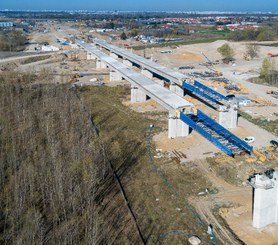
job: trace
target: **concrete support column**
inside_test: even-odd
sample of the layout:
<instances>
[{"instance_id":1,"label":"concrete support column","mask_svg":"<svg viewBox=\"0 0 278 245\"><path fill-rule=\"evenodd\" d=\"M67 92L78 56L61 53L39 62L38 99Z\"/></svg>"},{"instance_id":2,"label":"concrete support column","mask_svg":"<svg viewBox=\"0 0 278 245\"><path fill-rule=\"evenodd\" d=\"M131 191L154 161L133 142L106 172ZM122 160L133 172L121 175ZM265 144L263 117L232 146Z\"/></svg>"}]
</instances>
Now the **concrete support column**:
<instances>
[{"instance_id":1,"label":"concrete support column","mask_svg":"<svg viewBox=\"0 0 278 245\"><path fill-rule=\"evenodd\" d=\"M238 111L234 108L232 107L226 110L222 111L219 112L219 124L228 129L235 128L237 127L238 123Z\"/></svg>"},{"instance_id":2,"label":"concrete support column","mask_svg":"<svg viewBox=\"0 0 278 245\"><path fill-rule=\"evenodd\" d=\"M118 55L112 52L110 52L110 56L115 59L119 58L118 57Z\"/></svg>"},{"instance_id":3,"label":"concrete support column","mask_svg":"<svg viewBox=\"0 0 278 245\"><path fill-rule=\"evenodd\" d=\"M189 126L180 120L175 114L176 113L169 112L168 127L168 138L172 138L183 137L189 135Z\"/></svg>"},{"instance_id":4,"label":"concrete support column","mask_svg":"<svg viewBox=\"0 0 278 245\"><path fill-rule=\"evenodd\" d=\"M142 74L151 79L153 78L153 73L150 71L146 69L142 69L141 72Z\"/></svg>"},{"instance_id":5,"label":"concrete support column","mask_svg":"<svg viewBox=\"0 0 278 245\"><path fill-rule=\"evenodd\" d=\"M112 70L110 72L110 81L121 81L122 80L122 76L119 72Z\"/></svg>"},{"instance_id":6,"label":"concrete support column","mask_svg":"<svg viewBox=\"0 0 278 245\"><path fill-rule=\"evenodd\" d=\"M99 69L103 69L107 68L107 65L102 61L98 59L97 58L96 64L96 68Z\"/></svg>"},{"instance_id":7,"label":"concrete support column","mask_svg":"<svg viewBox=\"0 0 278 245\"><path fill-rule=\"evenodd\" d=\"M128 65L126 66L132 67L133 65L134 64L130 61L126 59L123 59L123 64Z\"/></svg>"},{"instance_id":8,"label":"concrete support column","mask_svg":"<svg viewBox=\"0 0 278 245\"><path fill-rule=\"evenodd\" d=\"M132 103L139 102L143 102L147 100L147 95L141 90L137 87L132 85L131 88L131 101Z\"/></svg>"},{"instance_id":9,"label":"concrete support column","mask_svg":"<svg viewBox=\"0 0 278 245\"><path fill-rule=\"evenodd\" d=\"M94 55L88 52L87 55L87 60L92 60L96 58L93 56Z\"/></svg>"},{"instance_id":10,"label":"concrete support column","mask_svg":"<svg viewBox=\"0 0 278 245\"><path fill-rule=\"evenodd\" d=\"M160 85L164 87L164 80L158 79L153 80Z\"/></svg>"},{"instance_id":11,"label":"concrete support column","mask_svg":"<svg viewBox=\"0 0 278 245\"><path fill-rule=\"evenodd\" d=\"M171 83L170 85L170 89L169 87L170 91L171 91L175 93L181 97L185 96L184 95L184 89L180 87L180 86L175 83Z\"/></svg>"},{"instance_id":12,"label":"concrete support column","mask_svg":"<svg viewBox=\"0 0 278 245\"><path fill-rule=\"evenodd\" d=\"M271 224L278 223L278 171L273 172L273 177L267 176L264 173L263 175L257 174L251 178L251 182L253 187L253 227L260 229L265 227Z\"/></svg>"}]
</instances>

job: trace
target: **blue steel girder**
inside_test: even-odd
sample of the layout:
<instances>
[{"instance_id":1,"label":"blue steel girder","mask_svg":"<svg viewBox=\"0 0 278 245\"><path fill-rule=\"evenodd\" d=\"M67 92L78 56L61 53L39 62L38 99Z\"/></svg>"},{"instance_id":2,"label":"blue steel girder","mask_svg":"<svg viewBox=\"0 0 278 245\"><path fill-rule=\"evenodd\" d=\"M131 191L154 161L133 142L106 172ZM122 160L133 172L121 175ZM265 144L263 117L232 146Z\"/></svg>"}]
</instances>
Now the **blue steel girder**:
<instances>
[{"instance_id":1,"label":"blue steel girder","mask_svg":"<svg viewBox=\"0 0 278 245\"><path fill-rule=\"evenodd\" d=\"M221 100L227 101L230 99L225 96L206 86L199 82L195 80L194 82L194 86L198 87L199 88L204 90L205 91L211 96L215 97L217 100L218 101L223 101Z\"/></svg>"},{"instance_id":2,"label":"blue steel girder","mask_svg":"<svg viewBox=\"0 0 278 245\"><path fill-rule=\"evenodd\" d=\"M228 155L233 157L234 155L232 151L227 147L225 145L221 144L219 140L214 137L209 133L205 131L202 127L198 126L191 118L187 116L183 113L181 111L180 115L180 119L190 127L195 130L200 134L206 138L206 139L210 141L220 149Z\"/></svg>"},{"instance_id":3,"label":"blue steel girder","mask_svg":"<svg viewBox=\"0 0 278 245\"><path fill-rule=\"evenodd\" d=\"M207 99L207 100L211 101L215 103L218 103L218 100L215 98L205 93L198 88L197 88L189 83L187 82L183 82L183 83L182 87L187 90L200 96Z\"/></svg>"},{"instance_id":4,"label":"blue steel girder","mask_svg":"<svg viewBox=\"0 0 278 245\"><path fill-rule=\"evenodd\" d=\"M213 129L220 135L227 139L228 141L232 141L233 144L237 146L241 149L243 149L251 153L253 149L253 147L249 145L244 141L239 138L233 134L228 130L216 122L201 111L199 110L197 110L197 117L204 121L204 123Z\"/></svg>"}]
</instances>

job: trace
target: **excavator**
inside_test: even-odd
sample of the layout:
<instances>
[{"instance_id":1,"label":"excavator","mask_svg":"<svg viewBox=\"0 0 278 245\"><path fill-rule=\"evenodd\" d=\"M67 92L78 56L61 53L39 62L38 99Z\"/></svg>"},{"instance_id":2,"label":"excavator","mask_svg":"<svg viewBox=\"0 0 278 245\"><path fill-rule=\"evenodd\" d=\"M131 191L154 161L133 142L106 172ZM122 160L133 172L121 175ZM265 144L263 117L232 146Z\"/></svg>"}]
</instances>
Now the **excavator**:
<instances>
[{"instance_id":1,"label":"excavator","mask_svg":"<svg viewBox=\"0 0 278 245\"><path fill-rule=\"evenodd\" d=\"M208 63L208 64L207 68L213 71L216 77L218 77L223 75L222 72L217 69L212 61L202 52L200 53L207 59Z\"/></svg>"}]
</instances>

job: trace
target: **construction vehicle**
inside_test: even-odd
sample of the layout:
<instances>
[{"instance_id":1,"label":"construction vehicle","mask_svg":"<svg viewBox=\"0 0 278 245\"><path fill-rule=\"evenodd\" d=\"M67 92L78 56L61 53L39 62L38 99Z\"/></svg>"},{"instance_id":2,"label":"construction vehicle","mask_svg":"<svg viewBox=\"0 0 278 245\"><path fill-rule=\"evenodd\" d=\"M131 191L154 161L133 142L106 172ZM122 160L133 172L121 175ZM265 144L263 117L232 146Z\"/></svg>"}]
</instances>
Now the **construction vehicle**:
<instances>
[{"instance_id":1,"label":"construction vehicle","mask_svg":"<svg viewBox=\"0 0 278 245\"><path fill-rule=\"evenodd\" d=\"M207 61L207 65L208 63L207 68L213 71L215 76L218 77L223 75L221 71L220 71L215 67L214 62L213 62L202 52L200 53L206 58L208 62Z\"/></svg>"},{"instance_id":2,"label":"construction vehicle","mask_svg":"<svg viewBox=\"0 0 278 245\"><path fill-rule=\"evenodd\" d=\"M278 95L278 89L277 91L275 90L269 90L265 93L273 95L275 97L277 97Z\"/></svg>"}]
</instances>

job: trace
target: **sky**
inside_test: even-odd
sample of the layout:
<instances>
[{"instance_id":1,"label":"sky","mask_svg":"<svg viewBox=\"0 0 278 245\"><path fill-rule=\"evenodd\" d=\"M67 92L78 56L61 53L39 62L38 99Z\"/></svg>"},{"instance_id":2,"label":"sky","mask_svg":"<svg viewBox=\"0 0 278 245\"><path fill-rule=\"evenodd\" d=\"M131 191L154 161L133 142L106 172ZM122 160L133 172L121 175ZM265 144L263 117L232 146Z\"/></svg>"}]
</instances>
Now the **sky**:
<instances>
[{"instance_id":1,"label":"sky","mask_svg":"<svg viewBox=\"0 0 278 245\"><path fill-rule=\"evenodd\" d=\"M107 11L115 10L124 11L243 11L241 12L247 11L278 12L278 0L202 0L0 0L0 9L33 10L91 10L100 11L102 10Z\"/></svg>"}]
</instances>

